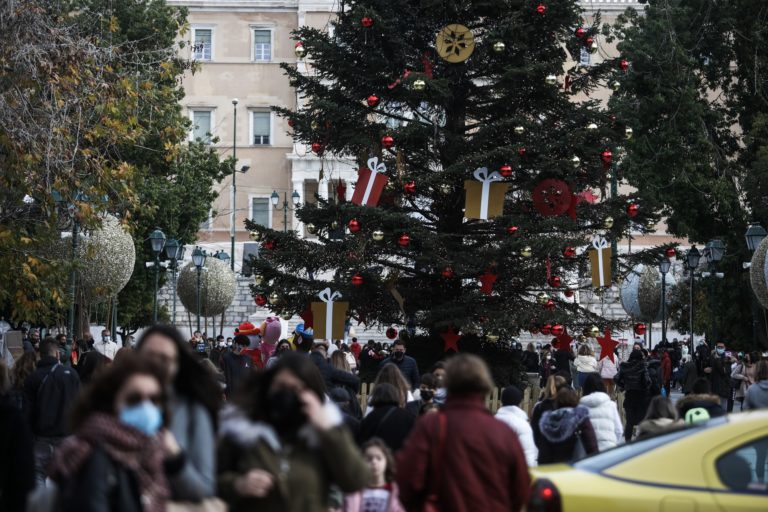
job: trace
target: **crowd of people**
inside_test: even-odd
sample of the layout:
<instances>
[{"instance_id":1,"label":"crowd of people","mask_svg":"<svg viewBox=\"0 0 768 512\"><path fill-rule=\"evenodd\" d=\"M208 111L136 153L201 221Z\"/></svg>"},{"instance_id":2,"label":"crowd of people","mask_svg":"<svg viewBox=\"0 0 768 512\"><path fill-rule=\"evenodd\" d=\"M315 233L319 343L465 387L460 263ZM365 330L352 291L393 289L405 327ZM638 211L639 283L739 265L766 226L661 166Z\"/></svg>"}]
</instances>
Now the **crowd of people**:
<instances>
[{"instance_id":1,"label":"crowd of people","mask_svg":"<svg viewBox=\"0 0 768 512\"><path fill-rule=\"evenodd\" d=\"M569 461L731 411L735 402L743 409L768 407L768 362L758 354L729 354L719 342L711 352L703 343L690 355L680 343L661 344L649 352L638 342L625 358L596 356L588 342L556 350L550 345L519 347L523 369L540 380L541 395L530 411L523 407L524 388L510 384L501 391L501 406L492 416L486 400L495 385L483 360L463 353L438 362L423 375L401 339L385 347L315 339L311 330L299 325L289 339L279 339L279 321L269 319L259 327L242 323L231 342L221 337L210 340L197 331L189 340L173 327L159 324L144 331L137 340L115 350L107 330L97 343L88 336L70 348L63 337L40 337L33 329L27 336L24 354L10 367L0 363L0 438L3 442L0 472L0 510L50 510L81 511L242 510L380 512L408 510L522 510L530 493L529 466ZM370 395L361 400L361 375L375 374ZM669 394L679 386L685 396L673 404ZM623 397L623 419L617 404L620 393Z\"/></svg>"}]
</instances>

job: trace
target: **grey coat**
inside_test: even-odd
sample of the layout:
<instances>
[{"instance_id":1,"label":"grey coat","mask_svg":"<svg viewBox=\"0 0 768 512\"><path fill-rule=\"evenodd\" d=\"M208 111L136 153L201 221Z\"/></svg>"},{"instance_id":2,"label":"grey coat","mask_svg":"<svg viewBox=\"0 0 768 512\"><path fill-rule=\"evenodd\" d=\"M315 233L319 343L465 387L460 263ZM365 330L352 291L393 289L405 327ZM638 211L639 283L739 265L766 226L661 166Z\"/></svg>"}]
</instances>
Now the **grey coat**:
<instances>
[{"instance_id":1,"label":"grey coat","mask_svg":"<svg viewBox=\"0 0 768 512\"><path fill-rule=\"evenodd\" d=\"M744 401L744 410L755 409L764 409L768 408L768 380L763 380L751 385L747 390Z\"/></svg>"},{"instance_id":2,"label":"grey coat","mask_svg":"<svg viewBox=\"0 0 768 512\"><path fill-rule=\"evenodd\" d=\"M174 500L185 501L199 501L205 498L214 496L216 491L215 486L216 477L215 456L216 440L212 418L206 409L200 404L183 397L176 396L170 401L171 431L184 452L184 463L182 468L176 475L169 478Z\"/></svg>"}]
</instances>

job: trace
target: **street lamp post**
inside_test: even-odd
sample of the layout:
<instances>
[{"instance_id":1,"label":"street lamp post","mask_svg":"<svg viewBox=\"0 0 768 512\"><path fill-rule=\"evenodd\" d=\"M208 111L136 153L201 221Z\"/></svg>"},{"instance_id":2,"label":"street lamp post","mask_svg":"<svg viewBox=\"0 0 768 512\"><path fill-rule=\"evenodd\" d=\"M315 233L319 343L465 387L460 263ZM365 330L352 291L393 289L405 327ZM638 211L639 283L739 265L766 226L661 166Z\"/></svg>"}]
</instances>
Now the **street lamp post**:
<instances>
[{"instance_id":1,"label":"street lamp post","mask_svg":"<svg viewBox=\"0 0 768 512\"><path fill-rule=\"evenodd\" d=\"M661 310L662 316L661 320L662 324L662 341L667 342L666 331L667 327L666 312L666 276L671 267L671 263L668 257L663 257L659 264L659 268L662 279L662 297Z\"/></svg>"},{"instance_id":2,"label":"street lamp post","mask_svg":"<svg viewBox=\"0 0 768 512\"><path fill-rule=\"evenodd\" d=\"M173 288L172 293L172 325L175 326L176 312L177 285L178 269L179 262L184 260L185 246L176 239L169 239L165 247L167 257L171 260L171 264Z\"/></svg>"},{"instance_id":3,"label":"street lamp post","mask_svg":"<svg viewBox=\"0 0 768 512\"><path fill-rule=\"evenodd\" d=\"M166 235L157 227L149 236L151 247L155 257L154 265L155 269L155 281L153 307L153 323L157 323L158 311L158 297L159 275L160 266L159 257L165 245L166 239Z\"/></svg>"},{"instance_id":4,"label":"street lamp post","mask_svg":"<svg viewBox=\"0 0 768 512\"><path fill-rule=\"evenodd\" d=\"M300 196L297 191L293 191L292 195L291 195L294 208L289 208L289 204L287 200L287 192L284 193L284 198L282 207L284 215L284 232L287 232L288 225L287 221L288 215L288 211L296 208L299 204L300 200ZM271 203L275 208L279 208L279 194L274 190L270 197Z\"/></svg>"},{"instance_id":5,"label":"street lamp post","mask_svg":"<svg viewBox=\"0 0 768 512\"><path fill-rule=\"evenodd\" d=\"M197 326L196 330L200 331L201 326L200 325L201 305L200 300L201 276L202 269L205 263L206 253L196 246L192 253L192 260L197 272L196 308L196 314L197 318L196 325Z\"/></svg>"},{"instance_id":6,"label":"street lamp post","mask_svg":"<svg viewBox=\"0 0 768 512\"><path fill-rule=\"evenodd\" d=\"M690 276L689 297L689 320L690 342L690 353L694 354L694 346L693 315L693 290L695 269L698 267L701 254L694 244L688 252L686 256L686 266L689 271Z\"/></svg>"},{"instance_id":7,"label":"street lamp post","mask_svg":"<svg viewBox=\"0 0 768 512\"><path fill-rule=\"evenodd\" d=\"M235 238L236 218L236 180L237 166L236 145L237 111L238 99L236 98L232 100L233 108L233 153L232 176L231 221L230 233L231 243L231 252L232 256L231 261L231 269L234 273Z\"/></svg>"},{"instance_id":8,"label":"street lamp post","mask_svg":"<svg viewBox=\"0 0 768 512\"><path fill-rule=\"evenodd\" d=\"M708 242L705 248L705 253L707 261L710 267L711 277L719 277L716 271L719 263L725 255L725 244L720 239L715 239ZM717 326L717 316L715 300L715 282L713 278L710 283L709 291L711 308L712 322L712 332L713 342L717 343L719 336Z\"/></svg>"}]
</instances>

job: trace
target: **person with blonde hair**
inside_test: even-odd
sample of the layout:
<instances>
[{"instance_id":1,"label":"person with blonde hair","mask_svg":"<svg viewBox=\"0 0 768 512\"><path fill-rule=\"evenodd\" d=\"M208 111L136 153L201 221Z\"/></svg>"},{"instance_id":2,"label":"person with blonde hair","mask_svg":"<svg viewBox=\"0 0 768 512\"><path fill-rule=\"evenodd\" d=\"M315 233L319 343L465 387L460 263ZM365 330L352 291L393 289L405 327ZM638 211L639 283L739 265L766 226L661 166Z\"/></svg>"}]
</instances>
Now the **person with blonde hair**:
<instances>
[{"instance_id":1,"label":"person with blonde hair","mask_svg":"<svg viewBox=\"0 0 768 512\"><path fill-rule=\"evenodd\" d=\"M585 379L588 374L598 372L598 366L597 361L591 348L588 344L584 343L579 347L577 356L574 362L575 370L576 368L576 386L579 390L583 385Z\"/></svg>"},{"instance_id":2,"label":"person with blonde hair","mask_svg":"<svg viewBox=\"0 0 768 512\"><path fill-rule=\"evenodd\" d=\"M390 384L399 390L400 400L400 407L405 407L406 403L415 400L409 384L398 368L393 364L385 364L377 375L371 393L372 394L378 384L385 383ZM365 416L371 411L370 400L368 406L365 412Z\"/></svg>"},{"instance_id":3,"label":"person with blonde hair","mask_svg":"<svg viewBox=\"0 0 768 512\"><path fill-rule=\"evenodd\" d=\"M401 501L407 510L423 510L429 507L438 510L475 510L487 512L519 511L527 504L530 491L530 477L522 448L517 438L506 425L492 416L485 404L486 395L495 387L485 362L475 355L459 354L447 361L445 380L447 398L443 410L420 418L406 443L397 455L397 481L399 485Z\"/></svg>"},{"instance_id":4,"label":"person with blonde hair","mask_svg":"<svg viewBox=\"0 0 768 512\"><path fill-rule=\"evenodd\" d=\"M539 422L544 412L549 411L554 409L554 401L559 390L567 387L567 382L565 378L559 375L551 375L547 380L546 384L543 386L539 400L535 405L531 413L531 426L533 433L534 442L538 448L542 442L541 434L539 428Z\"/></svg>"}]
</instances>

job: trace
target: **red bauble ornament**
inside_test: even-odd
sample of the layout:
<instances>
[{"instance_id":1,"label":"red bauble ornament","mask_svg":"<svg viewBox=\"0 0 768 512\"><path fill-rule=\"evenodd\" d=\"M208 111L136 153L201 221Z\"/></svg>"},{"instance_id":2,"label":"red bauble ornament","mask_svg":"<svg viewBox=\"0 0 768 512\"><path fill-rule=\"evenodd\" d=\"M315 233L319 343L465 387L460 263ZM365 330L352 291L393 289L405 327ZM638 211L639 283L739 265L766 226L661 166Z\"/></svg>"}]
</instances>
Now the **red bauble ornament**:
<instances>
[{"instance_id":1,"label":"red bauble ornament","mask_svg":"<svg viewBox=\"0 0 768 512\"><path fill-rule=\"evenodd\" d=\"M453 267L448 266L446 267L445 267L441 273L441 276L445 279L450 279L454 277L454 272L452 268Z\"/></svg>"},{"instance_id":2,"label":"red bauble ornament","mask_svg":"<svg viewBox=\"0 0 768 512\"><path fill-rule=\"evenodd\" d=\"M574 296L574 291L570 289L566 289L563 293L566 298L570 298Z\"/></svg>"},{"instance_id":3,"label":"red bauble ornament","mask_svg":"<svg viewBox=\"0 0 768 512\"><path fill-rule=\"evenodd\" d=\"M550 311L555 309L555 302L551 299L550 299L545 303L544 307L546 310L550 310Z\"/></svg>"},{"instance_id":4,"label":"red bauble ornament","mask_svg":"<svg viewBox=\"0 0 768 512\"><path fill-rule=\"evenodd\" d=\"M361 227L360 222L355 219L349 220L348 227L351 233L358 233L356 232L360 231Z\"/></svg>"},{"instance_id":5,"label":"red bauble ornament","mask_svg":"<svg viewBox=\"0 0 768 512\"><path fill-rule=\"evenodd\" d=\"M293 119L288 119L287 123L289 126L290 127L294 127L295 125L295 120Z\"/></svg>"},{"instance_id":6,"label":"red bauble ornament","mask_svg":"<svg viewBox=\"0 0 768 512\"><path fill-rule=\"evenodd\" d=\"M499 173L504 177L509 177L512 173L512 169L511 165L507 164L500 166Z\"/></svg>"},{"instance_id":7,"label":"red bauble ornament","mask_svg":"<svg viewBox=\"0 0 768 512\"><path fill-rule=\"evenodd\" d=\"M636 203L632 203L627 206L626 210L629 217L633 218L637 216L639 212L639 207Z\"/></svg>"},{"instance_id":8,"label":"red bauble ornament","mask_svg":"<svg viewBox=\"0 0 768 512\"><path fill-rule=\"evenodd\" d=\"M520 157L524 157L526 154L526 150L525 148L521 148L517 150Z\"/></svg>"},{"instance_id":9,"label":"red bauble ornament","mask_svg":"<svg viewBox=\"0 0 768 512\"><path fill-rule=\"evenodd\" d=\"M380 99L378 96L374 95L370 95L367 99L367 105L372 108L376 107L380 103Z\"/></svg>"},{"instance_id":10,"label":"red bauble ornament","mask_svg":"<svg viewBox=\"0 0 768 512\"><path fill-rule=\"evenodd\" d=\"M364 16L361 20L361 25L365 28L371 28L374 24L374 19L368 16Z\"/></svg>"},{"instance_id":11,"label":"red bauble ornament","mask_svg":"<svg viewBox=\"0 0 768 512\"><path fill-rule=\"evenodd\" d=\"M551 334L552 326L551 324L546 324L541 327L541 334L546 336Z\"/></svg>"},{"instance_id":12,"label":"red bauble ornament","mask_svg":"<svg viewBox=\"0 0 768 512\"><path fill-rule=\"evenodd\" d=\"M556 179L550 178L542 181L534 188L532 196L535 209L542 215L547 216L554 216L566 213L569 209L573 201L572 193L566 182Z\"/></svg>"},{"instance_id":13,"label":"red bauble ornament","mask_svg":"<svg viewBox=\"0 0 768 512\"><path fill-rule=\"evenodd\" d=\"M554 324L551 329L551 334L555 336L560 336L564 334L565 333L565 329L563 325L559 324Z\"/></svg>"},{"instance_id":14,"label":"red bauble ornament","mask_svg":"<svg viewBox=\"0 0 768 512\"><path fill-rule=\"evenodd\" d=\"M395 328L391 327L389 327L386 331L386 335L388 339L393 339L397 338L398 334L398 332Z\"/></svg>"},{"instance_id":15,"label":"red bauble ornament","mask_svg":"<svg viewBox=\"0 0 768 512\"><path fill-rule=\"evenodd\" d=\"M322 143L318 142L313 142L311 146L312 151L318 155L322 153L324 149L324 147Z\"/></svg>"},{"instance_id":16,"label":"red bauble ornament","mask_svg":"<svg viewBox=\"0 0 768 512\"><path fill-rule=\"evenodd\" d=\"M580 39L584 37L586 33L585 29L581 27L578 27L575 32L575 36Z\"/></svg>"},{"instance_id":17,"label":"red bauble ornament","mask_svg":"<svg viewBox=\"0 0 768 512\"><path fill-rule=\"evenodd\" d=\"M561 286L562 282L561 278L558 276L553 276L549 279L549 283L552 287L556 288Z\"/></svg>"},{"instance_id":18,"label":"red bauble ornament","mask_svg":"<svg viewBox=\"0 0 768 512\"><path fill-rule=\"evenodd\" d=\"M386 149L387 149L391 148L394 144L394 140L392 136L387 135L381 138L381 145Z\"/></svg>"},{"instance_id":19,"label":"red bauble ornament","mask_svg":"<svg viewBox=\"0 0 768 512\"><path fill-rule=\"evenodd\" d=\"M613 156L611 151L607 149L601 153L601 159L605 167L606 166L610 166L612 162L612 158Z\"/></svg>"},{"instance_id":20,"label":"red bauble ornament","mask_svg":"<svg viewBox=\"0 0 768 512\"><path fill-rule=\"evenodd\" d=\"M409 235L404 233L403 235L402 233L398 239L398 244L403 247L407 247L409 245L410 241L410 237Z\"/></svg>"},{"instance_id":21,"label":"red bauble ornament","mask_svg":"<svg viewBox=\"0 0 768 512\"><path fill-rule=\"evenodd\" d=\"M676 258L677 253L675 248L670 247L665 250L665 254L668 259L671 259Z\"/></svg>"},{"instance_id":22,"label":"red bauble ornament","mask_svg":"<svg viewBox=\"0 0 768 512\"><path fill-rule=\"evenodd\" d=\"M539 14L543 14L545 13L547 9L545 5L541 4L539 4L536 9L537 13Z\"/></svg>"},{"instance_id":23,"label":"red bauble ornament","mask_svg":"<svg viewBox=\"0 0 768 512\"><path fill-rule=\"evenodd\" d=\"M593 44L594 40L591 36L589 37L587 37L586 41L585 39L585 43L587 46L591 46Z\"/></svg>"},{"instance_id":24,"label":"red bauble ornament","mask_svg":"<svg viewBox=\"0 0 768 512\"><path fill-rule=\"evenodd\" d=\"M271 240L265 240L262 245L264 249L270 251L274 250L275 246L275 241Z\"/></svg>"},{"instance_id":25,"label":"red bauble ornament","mask_svg":"<svg viewBox=\"0 0 768 512\"><path fill-rule=\"evenodd\" d=\"M645 324L643 323L638 323L634 325L634 333L639 336L641 336L645 334L647 329Z\"/></svg>"},{"instance_id":26,"label":"red bauble ornament","mask_svg":"<svg viewBox=\"0 0 768 512\"><path fill-rule=\"evenodd\" d=\"M576 251L574 247L570 246L566 246L563 250L563 256L566 258L572 258L576 255Z\"/></svg>"},{"instance_id":27,"label":"red bauble ornament","mask_svg":"<svg viewBox=\"0 0 768 512\"><path fill-rule=\"evenodd\" d=\"M354 274L351 279L351 281L352 285L357 286L358 286L362 285L364 281L363 277L359 274Z\"/></svg>"},{"instance_id":28,"label":"red bauble ornament","mask_svg":"<svg viewBox=\"0 0 768 512\"><path fill-rule=\"evenodd\" d=\"M507 229L507 233L511 235L515 235L518 231L520 229L516 226L509 226Z\"/></svg>"},{"instance_id":29,"label":"red bauble ornament","mask_svg":"<svg viewBox=\"0 0 768 512\"><path fill-rule=\"evenodd\" d=\"M405 192L409 194L414 194L416 191L416 184L414 181L410 181L406 183L405 182L404 188Z\"/></svg>"},{"instance_id":30,"label":"red bauble ornament","mask_svg":"<svg viewBox=\"0 0 768 512\"><path fill-rule=\"evenodd\" d=\"M621 70L625 71L627 70L629 66L629 62L625 59L621 59L619 63L619 66Z\"/></svg>"},{"instance_id":31,"label":"red bauble ornament","mask_svg":"<svg viewBox=\"0 0 768 512\"><path fill-rule=\"evenodd\" d=\"M261 307L265 306L267 303L267 299L264 295L260 294L259 294L254 297L254 299L256 304Z\"/></svg>"}]
</instances>

